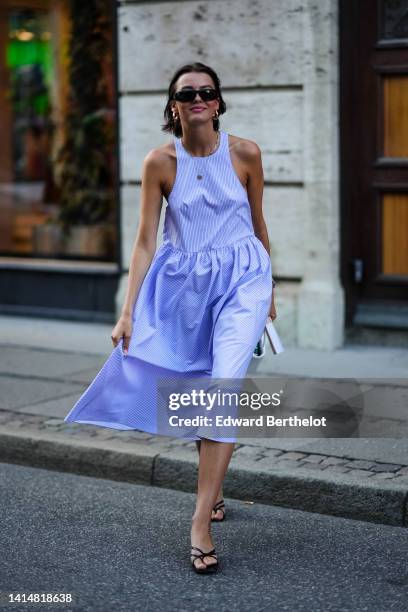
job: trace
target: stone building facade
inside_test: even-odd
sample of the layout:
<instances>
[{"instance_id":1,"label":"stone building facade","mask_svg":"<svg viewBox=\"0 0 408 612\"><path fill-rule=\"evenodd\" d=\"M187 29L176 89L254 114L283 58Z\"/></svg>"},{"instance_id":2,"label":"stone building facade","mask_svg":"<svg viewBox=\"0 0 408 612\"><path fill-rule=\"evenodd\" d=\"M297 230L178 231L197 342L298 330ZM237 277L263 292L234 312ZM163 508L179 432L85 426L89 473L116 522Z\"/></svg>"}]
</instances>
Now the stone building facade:
<instances>
[{"instance_id":1,"label":"stone building facade","mask_svg":"<svg viewBox=\"0 0 408 612\"><path fill-rule=\"evenodd\" d=\"M276 286L277 327L286 345L332 350L344 344L344 293L340 276L339 128L338 0L288 0L281 2L266 0L183 0L170 2L123 2L118 5L119 85L122 261L123 273L116 298L118 311L122 303L126 286L126 271L137 226L142 161L149 150L169 140L169 135L161 131L167 89L171 76L179 66L192 61L200 61L214 67L220 77L227 111L221 118L221 127L230 133L255 141L262 151L265 182L263 208L271 245L271 259ZM166 203L164 199L158 241L160 245Z\"/></svg>"}]
</instances>

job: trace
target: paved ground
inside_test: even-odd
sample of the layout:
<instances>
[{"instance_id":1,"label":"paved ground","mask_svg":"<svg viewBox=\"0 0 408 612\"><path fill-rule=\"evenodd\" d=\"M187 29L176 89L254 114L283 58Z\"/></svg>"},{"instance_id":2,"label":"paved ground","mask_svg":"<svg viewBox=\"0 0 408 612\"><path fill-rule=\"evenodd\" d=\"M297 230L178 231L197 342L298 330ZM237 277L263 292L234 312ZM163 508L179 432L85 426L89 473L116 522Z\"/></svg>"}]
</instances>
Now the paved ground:
<instances>
[{"instance_id":1,"label":"paved ground","mask_svg":"<svg viewBox=\"0 0 408 612\"><path fill-rule=\"evenodd\" d=\"M195 574L189 566L189 533L195 495L177 491L11 465L0 464L0 495L2 507L2 528L0 532L0 588L2 603L6 593L63 593L72 595L73 604L44 605L38 604L2 605L1 610L62 610L107 612L113 609L141 611L171 610L186 611L271 610L305 612L402 612L408 609L408 531L402 528L326 516L278 507L227 499L229 514L224 523L213 525L213 536L220 563L219 574L202 576Z\"/></svg>"},{"instance_id":2,"label":"paved ground","mask_svg":"<svg viewBox=\"0 0 408 612\"><path fill-rule=\"evenodd\" d=\"M194 443L137 432L124 432L97 427L64 423L63 418L95 375L112 349L110 341L111 326L3 316L0 322L1 343L0 348L0 460L106 476L136 482L143 482L193 491L197 458ZM407 425L408 349L352 346L332 353L291 349L278 356L269 353L261 360L252 360L248 376L286 375L348 378L349 376L373 379L384 393L392 393L392 404L387 404L389 411L395 408L397 419L396 438L254 438L238 441L226 484L226 493L237 498L244 494L250 499L309 510L400 525L407 525L408 463L408 438L404 429Z\"/></svg>"},{"instance_id":3,"label":"paved ground","mask_svg":"<svg viewBox=\"0 0 408 612\"><path fill-rule=\"evenodd\" d=\"M395 348L380 346L366 346L350 345L334 351L322 351L311 349L288 348L278 356L269 353L263 358L252 362L250 371L259 374L287 374L303 376L315 376L365 378L401 378L408 379L408 346ZM107 355L112 347L110 336L113 325L76 322L24 317L2 316L0 320L0 336L2 343L27 347L38 347L71 351L99 355Z\"/></svg>"}]
</instances>

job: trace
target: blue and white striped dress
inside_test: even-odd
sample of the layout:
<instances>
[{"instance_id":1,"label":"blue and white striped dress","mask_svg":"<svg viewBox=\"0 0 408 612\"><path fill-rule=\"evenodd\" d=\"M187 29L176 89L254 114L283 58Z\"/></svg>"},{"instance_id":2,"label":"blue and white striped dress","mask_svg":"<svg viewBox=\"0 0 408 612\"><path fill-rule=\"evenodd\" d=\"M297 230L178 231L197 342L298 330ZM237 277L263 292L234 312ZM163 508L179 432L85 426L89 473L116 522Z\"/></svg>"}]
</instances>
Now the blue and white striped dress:
<instances>
[{"instance_id":1,"label":"blue and white striped dress","mask_svg":"<svg viewBox=\"0 0 408 612\"><path fill-rule=\"evenodd\" d=\"M245 376L255 347L264 329L272 298L272 274L270 257L260 240L255 236L247 193L236 173L230 157L228 132L220 130L220 145L212 155L201 157L191 156L183 147L180 139L174 138L177 157L177 170L175 182L167 201L162 244L156 252L142 284L133 308L133 328L128 354L123 356L121 340L94 379L65 418L67 422L85 423L120 429L135 429L158 434L156 397L158 377L197 376L240 379ZM180 437L200 439L199 430L192 428ZM229 441L234 438L219 437L214 439Z\"/></svg>"}]
</instances>

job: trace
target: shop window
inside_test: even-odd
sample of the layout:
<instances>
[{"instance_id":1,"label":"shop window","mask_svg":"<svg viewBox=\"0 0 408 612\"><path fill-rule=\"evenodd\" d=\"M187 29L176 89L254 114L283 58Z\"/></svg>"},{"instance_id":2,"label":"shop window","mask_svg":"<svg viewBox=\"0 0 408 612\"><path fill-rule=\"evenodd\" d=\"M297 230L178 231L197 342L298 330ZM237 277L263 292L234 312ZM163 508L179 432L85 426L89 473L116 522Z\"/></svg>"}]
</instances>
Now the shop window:
<instances>
[{"instance_id":1,"label":"shop window","mask_svg":"<svg viewBox=\"0 0 408 612\"><path fill-rule=\"evenodd\" d=\"M0 256L7 257L53 258L106 261L117 261L116 158L116 93L114 87L113 11L111 0L61 0L16 2L6 1L0 12L0 113L1 119L0 158Z\"/></svg>"}]
</instances>

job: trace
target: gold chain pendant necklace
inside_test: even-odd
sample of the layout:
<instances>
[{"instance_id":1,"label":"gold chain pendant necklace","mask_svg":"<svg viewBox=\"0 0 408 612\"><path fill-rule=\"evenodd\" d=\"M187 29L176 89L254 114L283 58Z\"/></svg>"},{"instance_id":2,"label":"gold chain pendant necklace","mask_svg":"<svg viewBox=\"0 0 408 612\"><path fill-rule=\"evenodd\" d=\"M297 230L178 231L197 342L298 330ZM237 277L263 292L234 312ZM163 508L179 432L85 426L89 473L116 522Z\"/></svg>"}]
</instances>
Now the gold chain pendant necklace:
<instances>
[{"instance_id":1,"label":"gold chain pendant necklace","mask_svg":"<svg viewBox=\"0 0 408 612\"><path fill-rule=\"evenodd\" d=\"M205 158L210 156L217 150L220 140L220 134L221 133L217 132L217 139L215 144L213 148L210 153L205 156L194 156L189 153L190 157L192 158L197 172L198 172L196 177L199 181L203 179L203 172L199 167L199 163L198 165L197 159ZM188 152L187 149L186 149L183 144L184 149Z\"/></svg>"}]
</instances>

